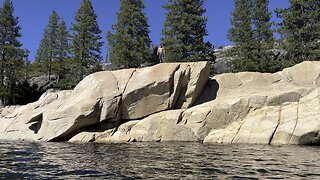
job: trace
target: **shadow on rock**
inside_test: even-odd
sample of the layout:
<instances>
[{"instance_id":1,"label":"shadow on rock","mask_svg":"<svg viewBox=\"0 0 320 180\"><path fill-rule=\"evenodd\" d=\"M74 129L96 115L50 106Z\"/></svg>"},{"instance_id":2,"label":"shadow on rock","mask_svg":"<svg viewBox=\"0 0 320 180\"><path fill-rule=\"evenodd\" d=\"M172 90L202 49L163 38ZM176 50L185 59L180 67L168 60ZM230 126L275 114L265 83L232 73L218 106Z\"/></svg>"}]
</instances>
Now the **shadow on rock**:
<instances>
[{"instance_id":1,"label":"shadow on rock","mask_svg":"<svg viewBox=\"0 0 320 180\"><path fill-rule=\"evenodd\" d=\"M309 145L320 146L320 136L319 131L313 131L302 135L299 140L299 144L304 145Z\"/></svg>"},{"instance_id":2,"label":"shadow on rock","mask_svg":"<svg viewBox=\"0 0 320 180\"><path fill-rule=\"evenodd\" d=\"M220 87L218 82L214 79L209 79L206 84L205 88L200 96L194 104L194 106L198 105L215 100L217 96L217 91L218 93L219 87Z\"/></svg>"}]
</instances>

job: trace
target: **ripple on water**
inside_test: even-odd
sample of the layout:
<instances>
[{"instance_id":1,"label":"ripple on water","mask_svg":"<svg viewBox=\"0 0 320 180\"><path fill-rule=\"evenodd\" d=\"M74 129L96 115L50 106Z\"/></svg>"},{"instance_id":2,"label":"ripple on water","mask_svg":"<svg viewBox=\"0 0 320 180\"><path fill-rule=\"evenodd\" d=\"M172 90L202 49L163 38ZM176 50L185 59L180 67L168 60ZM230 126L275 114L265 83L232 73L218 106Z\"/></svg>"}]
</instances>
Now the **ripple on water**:
<instances>
[{"instance_id":1,"label":"ripple on water","mask_svg":"<svg viewBox=\"0 0 320 180\"><path fill-rule=\"evenodd\" d=\"M19 179L23 178L30 179L76 179L87 178L124 179L157 178L162 179L175 178L198 179L211 179L215 178L230 179L238 179L242 178L249 179L294 179L305 178L320 179L320 158L317 147L282 146L280 147L253 145L212 145L196 143L140 143L118 144L82 144L60 143L39 143L17 142L0 142L0 179Z\"/></svg>"}]
</instances>

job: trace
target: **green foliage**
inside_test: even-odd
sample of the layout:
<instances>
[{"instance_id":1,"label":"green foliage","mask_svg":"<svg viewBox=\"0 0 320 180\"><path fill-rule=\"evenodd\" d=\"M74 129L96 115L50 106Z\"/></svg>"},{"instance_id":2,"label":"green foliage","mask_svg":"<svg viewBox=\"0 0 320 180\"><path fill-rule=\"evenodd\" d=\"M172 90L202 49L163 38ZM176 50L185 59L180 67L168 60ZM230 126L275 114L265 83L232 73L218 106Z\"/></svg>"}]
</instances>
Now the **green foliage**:
<instances>
[{"instance_id":1,"label":"green foliage","mask_svg":"<svg viewBox=\"0 0 320 180\"><path fill-rule=\"evenodd\" d=\"M68 84L72 84L71 80L71 66L70 68L71 61L69 55L70 51L69 38L69 33L67 29L65 21L64 22L63 18L58 26L58 33L57 31L58 37L58 58L54 66L55 71L58 76L58 80L59 88L62 89L70 89L70 85ZM65 86L62 85L66 84L65 85Z\"/></svg>"},{"instance_id":2,"label":"green foliage","mask_svg":"<svg viewBox=\"0 0 320 180\"><path fill-rule=\"evenodd\" d=\"M44 31L43 37L40 42L40 45L38 49L35 61L32 66L32 71L34 76L39 76L44 74L48 74L48 81L50 81L51 75L58 75L58 84L60 84L59 81L65 81L66 76L71 76L68 66L70 64L69 51L70 53L69 42L69 33L67 30L66 24L64 20L60 20L60 18L56 12L57 11L53 11L49 18L49 22L47 26ZM59 88L65 89L68 87L59 86Z\"/></svg>"},{"instance_id":3,"label":"green foliage","mask_svg":"<svg viewBox=\"0 0 320 180\"><path fill-rule=\"evenodd\" d=\"M53 9L52 13L49 18L49 22L47 26L44 31L43 37L40 42L40 45L37 51L37 54L34 60L40 63L41 67L40 71L48 74L48 78L49 82L52 74L54 70L53 69L54 63L58 61L59 49L58 28L59 24L59 19L60 19L57 13Z\"/></svg>"},{"instance_id":4,"label":"green foliage","mask_svg":"<svg viewBox=\"0 0 320 180\"><path fill-rule=\"evenodd\" d=\"M71 28L72 34L72 59L74 67L72 69L74 70L73 75L75 79L75 83L81 81L85 76L89 74L97 71L101 69L100 62L102 60L101 53L101 48L104 43L100 42L101 38L100 34L101 32L98 25L97 20L97 16L90 1L91 0L83 0L83 1L75 16L76 23L73 23Z\"/></svg>"},{"instance_id":5,"label":"green foliage","mask_svg":"<svg viewBox=\"0 0 320 180\"><path fill-rule=\"evenodd\" d=\"M248 71L271 72L275 72L274 64L276 64L275 66L282 64L278 59L274 59L274 56L272 51L274 43L273 31L271 29L272 23L270 22L271 14L268 9L269 0L234 0L235 6L233 11L232 16L231 22L232 26L228 33L228 38L234 42L235 47L232 49L230 54L235 58L231 63L234 71Z\"/></svg>"},{"instance_id":6,"label":"green foliage","mask_svg":"<svg viewBox=\"0 0 320 180\"><path fill-rule=\"evenodd\" d=\"M278 25L280 25L279 31L282 35L284 48L287 53L285 59L293 64L299 63L306 60L320 60L320 0L290 0L290 6L285 9L277 9L278 17L282 18L282 22Z\"/></svg>"},{"instance_id":7,"label":"green foliage","mask_svg":"<svg viewBox=\"0 0 320 180\"><path fill-rule=\"evenodd\" d=\"M199 60L206 61L208 61L214 63L216 59L216 56L214 55L215 51L213 44L209 42L205 43L205 49L202 53L202 54L199 55Z\"/></svg>"},{"instance_id":8,"label":"green foliage","mask_svg":"<svg viewBox=\"0 0 320 180\"><path fill-rule=\"evenodd\" d=\"M13 3L9 0L5 0L2 7L0 7L0 97L2 102L6 105L14 104L16 101L16 96L19 83L24 80L25 72L25 62L27 54L25 50L21 48L22 45L19 40L21 36L20 31L21 28L18 24L18 18L13 16L14 10Z\"/></svg>"},{"instance_id":9,"label":"green foliage","mask_svg":"<svg viewBox=\"0 0 320 180\"><path fill-rule=\"evenodd\" d=\"M232 26L228 32L228 38L234 43L235 47L231 50L231 55L236 58L232 61L234 71L255 71L256 69L255 60L252 51L254 48L254 43L253 38L254 36L252 26L251 5L249 0L234 0L234 8L231 21Z\"/></svg>"},{"instance_id":10,"label":"green foliage","mask_svg":"<svg viewBox=\"0 0 320 180\"><path fill-rule=\"evenodd\" d=\"M110 53L110 59L113 64L118 68L136 68L141 66L141 64L149 62L151 58L151 54L150 49L151 41L149 35L149 29L148 20L143 11L145 7L141 0L121 0L120 10L117 14L117 22L112 27L114 33L109 31L107 35L107 39Z\"/></svg>"},{"instance_id":11,"label":"green foliage","mask_svg":"<svg viewBox=\"0 0 320 180\"><path fill-rule=\"evenodd\" d=\"M159 64L160 62L160 60L157 51L158 53L158 48L160 47L153 45L153 47L151 49L151 57L150 64L155 65L155 64Z\"/></svg>"},{"instance_id":12,"label":"green foliage","mask_svg":"<svg viewBox=\"0 0 320 180\"><path fill-rule=\"evenodd\" d=\"M32 85L26 80L18 83L15 90L14 99L15 99L14 104L24 105L28 103L33 102L37 100L38 100L42 93L38 92L37 88L38 89L37 85Z\"/></svg>"},{"instance_id":13,"label":"green foliage","mask_svg":"<svg viewBox=\"0 0 320 180\"><path fill-rule=\"evenodd\" d=\"M164 8L168 11L162 32L162 40L166 53L165 61L169 62L182 61L193 61L202 60L201 55L205 53L207 46L204 40L204 36L208 35L206 28L207 17L204 17L205 10L203 7L203 0L169 0L169 4L164 5Z\"/></svg>"},{"instance_id":14,"label":"green foliage","mask_svg":"<svg viewBox=\"0 0 320 180\"><path fill-rule=\"evenodd\" d=\"M276 65L277 66L281 66L281 61L277 60L279 59L274 59L274 56L272 51L275 41L273 34L273 32L271 29L272 24L271 19L272 16L268 9L269 0L255 0L253 6L252 20L254 29L253 32L255 44L255 48L253 52L254 53L254 57L256 60L257 67L257 71L262 72L273 72L277 71Z\"/></svg>"}]
</instances>

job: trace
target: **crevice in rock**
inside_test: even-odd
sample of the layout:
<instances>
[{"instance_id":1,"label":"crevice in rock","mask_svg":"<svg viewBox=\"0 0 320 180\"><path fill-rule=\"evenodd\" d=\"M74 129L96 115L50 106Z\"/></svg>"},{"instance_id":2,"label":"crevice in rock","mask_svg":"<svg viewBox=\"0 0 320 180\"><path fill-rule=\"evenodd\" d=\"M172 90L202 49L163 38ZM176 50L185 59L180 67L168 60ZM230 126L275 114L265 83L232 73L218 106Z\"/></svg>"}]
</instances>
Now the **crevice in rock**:
<instances>
[{"instance_id":1,"label":"crevice in rock","mask_svg":"<svg viewBox=\"0 0 320 180\"><path fill-rule=\"evenodd\" d=\"M186 96L187 91L188 87L188 83L190 82L191 72L191 68L189 64L188 64L185 69L184 75L183 75L181 80L182 82L181 81L181 86L179 95L177 95L177 100L174 106L173 105L174 109L181 109L183 105L186 100L187 97Z\"/></svg>"},{"instance_id":2,"label":"crevice in rock","mask_svg":"<svg viewBox=\"0 0 320 180\"><path fill-rule=\"evenodd\" d=\"M99 98L99 109L100 113L99 120L101 122L106 120L115 118L119 117L120 119L120 115L121 115L119 111L121 111L120 107L121 107L122 94L118 94L120 95L117 95L111 98L104 100L104 98L103 97ZM112 102L117 104L117 108L114 109L114 112L110 113L114 115L114 116L106 118L101 119L103 118L101 117L103 112L102 110L106 107L104 107L104 102L110 102L108 101L112 101Z\"/></svg>"},{"instance_id":3,"label":"crevice in rock","mask_svg":"<svg viewBox=\"0 0 320 180\"><path fill-rule=\"evenodd\" d=\"M242 124L240 126L237 130L237 131L231 141L231 144L233 144L235 139L238 135L240 131L241 130L243 125L244 125L246 116L244 116L243 119L239 120L241 122L238 122ZM236 120L233 122L236 122L238 120L239 116L238 116Z\"/></svg>"},{"instance_id":4,"label":"crevice in rock","mask_svg":"<svg viewBox=\"0 0 320 180\"><path fill-rule=\"evenodd\" d=\"M136 72L138 70L134 69L131 74L126 83L123 91L122 93L123 95L125 91L130 80ZM119 88L119 87L118 86L118 88Z\"/></svg>"},{"instance_id":5,"label":"crevice in rock","mask_svg":"<svg viewBox=\"0 0 320 180\"><path fill-rule=\"evenodd\" d=\"M298 123L299 117L299 110L300 102L298 102L297 105L296 120L295 126L294 127L290 138L288 143L291 144L292 139L294 135L294 133L296 129Z\"/></svg>"},{"instance_id":6,"label":"crevice in rock","mask_svg":"<svg viewBox=\"0 0 320 180\"><path fill-rule=\"evenodd\" d=\"M174 85L174 77L176 70L173 74L173 75L170 76L169 81L169 92L168 105L167 109L171 109L169 108L174 107L170 104L173 103L173 100L171 103L171 97L173 93L175 88Z\"/></svg>"},{"instance_id":7,"label":"crevice in rock","mask_svg":"<svg viewBox=\"0 0 320 180\"><path fill-rule=\"evenodd\" d=\"M41 127L43 121L43 117L42 113L40 114L39 115L32 118L28 123L28 124L30 123L31 125L29 127L30 130L34 131L34 132L36 135L39 131Z\"/></svg>"},{"instance_id":8,"label":"crevice in rock","mask_svg":"<svg viewBox=\"0 0 320 180\"><path fill-rule=\"evenodd\" d=\"M122 107L121 109L122 105L122 97L119 102L119 105L117 111L117 116L118 114L120 118L119 118L117 122L116 120L116 124L114 128L111 132L111 136L114 135L114 134L118 129L122 122L124 123L121 118L122 112Z\"/></svg>"},{"instance_id":9,"label":"crevice in rock","mask_svg":"<svg viewBox=\"0 0 320 180\"><path fill-rule=\"evenodd\" d=\"M274 130L271 136L270 137L268 144L270 145L274 137L274 136L276 133L281 121L281 117L282 107L281 105L279 109L278 120L277 125Z\"/></svg>"},{"instance_id":10,"label":"crevice in rock","mask_svg":"<svg viewBox=\"0 0 320 180\"><path fill-rule=\"evenodd\" d=\"M315 84L316 88L320 86L320 76L319 74L315 81Z\"/></svg>"},{"instance_id":11,"label":"crevice in rock","mask_svg":"<svg viewBox=\"0 0 320 180\"><path fill-rule=\"evenodd\" d=\"M115 100L116 100L117 106L118 107L114 109L116 110L111 114L114 114L114 116L106 119L104 117L100 117L102 116L102 109L106 107L103 107L103 102L100 106L102 107L99 107L100 112L99 115L99 123L93 125L93 126L97 126L103 131L108 129L101 128L103 127L103 124L108 124L113 123L112 121L113 119L117 119L118 120L114 122L118 124L121 119L121 112L122 98L122 94L118 94L120 95L115 96L112 98L106 100L106 101ZM113 126L115 127L110 127L110 129L115 128L117 128L117 125ZM100 99L99 103L100 105L101 103L100 101L103 99ZM108 120L111 120L109 123Z\"/></svg>"},{"instance_id":12,"label":"crevice in rock","mask_svg":"<svg viewBox=\"0 0 320 180\"><path fill-rule=\"evenodd\" d=\"M174 71L170 77L169 83L170 85L169 98L168 109L174 109L176 103L180 95L181 91L181 84L183 80L183 78L185 74L185 72L181 72L181 74L177 74L181 69L181 65L179 64ZM177 84L175 84L176 77L176 75L178 79Z\"/></svg>"},{"instance_id":13,"label":"crevice in rock","mask_svg":"<svg viewBox=\"0 0 320 180\"><path fill-rule=\"evenodd\" d=\"M240 126L237 130L237 131L231 141L231 144L236 143L234 141L235 139L238 135L241 129L245 122L245 117L242 121L242 123L240 120L241 125ZM222 137L222 139L223 139L223 138Z\"/></svg>"},{"instance_id":14,"label":"crevice in rock","mask_svg":"<svg viewBox=\"0 0 320 180\"><path fill-rule=\"evenodd\" d=\"M187 109L183 109L183 110L178 117L177 123L178 125L181 121L182 122L184 115L184 114Z\"/></svg>"},{"instance_id":15,"label":"crevice in rock","mask_svg":"<svg viewBox=\"0 0 320 180\"><path fill-rule=\"evenodd\" d=\"M234 139L236 138L240 131L242 127L245 122L245 119L246 117L250 112L252 108L252 107L249 106L249 100L246 100L246 102L247 103L243 106L244 111L239 111L243 113L242 114L240 113L236 113L236 116L233 121L229 122L229 124L234 122L239 121L240 124L241 122L241 124L236 133L234 137L232 138L231 143L234 143ZM241 98L238 103L240 103L241 106L242 101L244 101L245 99L243 98ZM242 118L242 119L239 118L243 117Z\"/></svg>"}]
</instances>

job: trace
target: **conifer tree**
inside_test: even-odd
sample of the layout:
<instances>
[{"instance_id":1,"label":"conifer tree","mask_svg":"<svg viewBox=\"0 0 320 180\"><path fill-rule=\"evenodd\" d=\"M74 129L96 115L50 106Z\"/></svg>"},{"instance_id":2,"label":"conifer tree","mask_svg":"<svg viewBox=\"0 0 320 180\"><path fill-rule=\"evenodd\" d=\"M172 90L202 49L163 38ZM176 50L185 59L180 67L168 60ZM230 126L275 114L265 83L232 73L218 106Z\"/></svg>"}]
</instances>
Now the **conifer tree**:
<instances>
[{"instance_id":1,"label":"conifer tree","mask_svg":"<svg viewBox=\"0 0 320 180\"><path fill-rule=\"evenodd\" d=\"M75 67L74 67L76 79L75 82L78 82L83 79L85 75L97 71L101 69L100 62L102 60L101 53L101 48L104 43L100 42L101 37L100 35L101 31L99 28L97 20L97 16L90 1L91 0L83 0L80 7L76 13L75 18L76 23L73 23L71 28L72 34L72 59L74 63Z\"/></svg>"},{"instance_id":2,"label":"conifer tree","mask_svg":"<svg viewBox=\"0 0 320 180\"><path fill-rule=\"evenodd\" d=\"M206 26L207 18L203 16L206 11L203 6L203 0L169 0L168 4L164 5L164 8L168 11L162 32L162 41L164 46L166 50L166 54L165 61L194 61L201 60L201 56L206 50L208 48L206 43L204 42L204 38L207 34Z\"/></svg>"},{"instance_id":3,"label":"conifer tree","mask_svg":"<svg viewBox=\"0 0 320 180\"><path fill-rule=\"evenodd\" d=\"M277 64L278 60L273 58L272 54L272 50L275 42L272 29L271 28L272 24L271 19L271 13L268 9L269 0L254 0L253 3L252 19L253 29L253 37L255 42L253 51L251 52L255 55L253 57L256 64L256 70L260 72L272 72L277 71L280 64Z\"/></svg>"},{"instance_id":4,"label":"conifer tree","mask_svg":"<svg viewBox=\"0 0 320 180\"><path fill-rule=\"evenodd\" d=\"M59 19L60 19L58 15L54 9L52 13L49 18L49 22L47 26L44 31L43 37L40 42L40 46L39 46L35 60L40 64L42 68L42 72L46 73L48 74L48 78L49 82L52 75L54 71L53 66L54 68L54 63L58 60L59 52L58 30Z\"/></svg>"},{"instance_id":5,"label":"conifer tree","mask_svg":"<svg viewBox=\"0 0 320 180\"><path fill-rule=\"evenodd\" d=\"M14 8L12 2L9 0L4 0L3 5L0 9L0 77L1 75L0 84L0 97L3 103L6 105L15 103L15 98L17 94L17 86L21 77L23 77L24 58L25 52L24 50L20 48L22 45L18 38L22 36L20 32L20 27L18 24L18 18L14 16Z\"/></svg>"},{"instance_id":6,"label":"conifer tree","mask_svg":"<svg viewBox=\"0 0 320 180\"><path fill-rule=\"evenodd\" d=\"M69 63L67 62L69 59L69 55L70 51L69 46L69 33L67 29L65 21L62 19L58 26L58 28L57 37L59 50L58 51L58 61L57 61L55 69L56 69L58 75L58 79L60 80L64 78L68 73L68 69L67 67Z\"/></svg>"},{"instance_id":7,"label":"conifer tree","mask_svg":"<svg viewBox=\"0 0 320 180\"><path fill-rule=\"evenodd\" d=\"M254 46L253 36L254 36L252 27L251 6L250 0L234 0L234 8L232 14L231 22L232 26L229 30L228 34L228 38L233 42L235 47L232 50L232 55L236 58L232 61L233 69L236 71L256 71L256 65L254 57L252 53Z\"/></svg>"},{"instance_id":8,"label":"conifer tree","mask_svg":"<svg viewBox=\"0 0 320 180\"><path fill-rule=\"evenodd\" d=\"M48 81L52 74L58 76L58 87L64 89L69 88L69 86L61 85L66 83L65 80L66 76L70 74L70 68L68 68L71 62L67 62L69 59L69 51L70 53L69 44L69 33L67 29L65 21L62 18L62 21L56 12L57 11L53 11L49 18L49 22L47 26L44 31L44 33L39 45L33 66L38 71L38 75L42 75L42 73L48 74ZM61 84L59 81L65 81Z\"/></svg>"},{"instance_id":9,"label":"conifer tree","mask_svg":"<svg viewBox=\"0 0 320 180\"><path fill-rule=\"evenodd\" d=\"M287 52L286 56L286 60L291 62L291 64L295 64L307 60L320 60L320 0L290 0L290 6L285 9L277 9L278 16L282 19L279 30L282 36L283 40L284 48Z\"/></svg>"},{"instance_id":10,"label":"conifer tree","mask_svg":"<svg viewBox=\"0 0 320 180\"><path fill-rule=\"evenodd\" d=\"M271 19L271 14L268 9L269 0L234 0L234 8L231 21L232 26L229 30L228 34L228 38L234 43L235 47L231 51L231 55L235 58L232 62L233 67L234 71L251 71L270 72L274 72L279 64L273 58L272 50L274 43L274 39L273 32L271 28L272 24Z\"/></svg>"},{"instance_id":11,"label":"conifer tree","mask_svg":"<svg viewBox=\"0 0 320 180\"><path fill-rule=\"evenodd\" d=\"M135 68L140 67L141 64L148 62L151 58L151 54L150 49L151 41L149 35L149 29L148 20L143 11L145 7L141 0L121 0L120 10L117 15L117 22L112 27L115 33L108 32L107 37L109 47L110 59L113 64L118 68Z\"/></svg>"}]
</instances>

